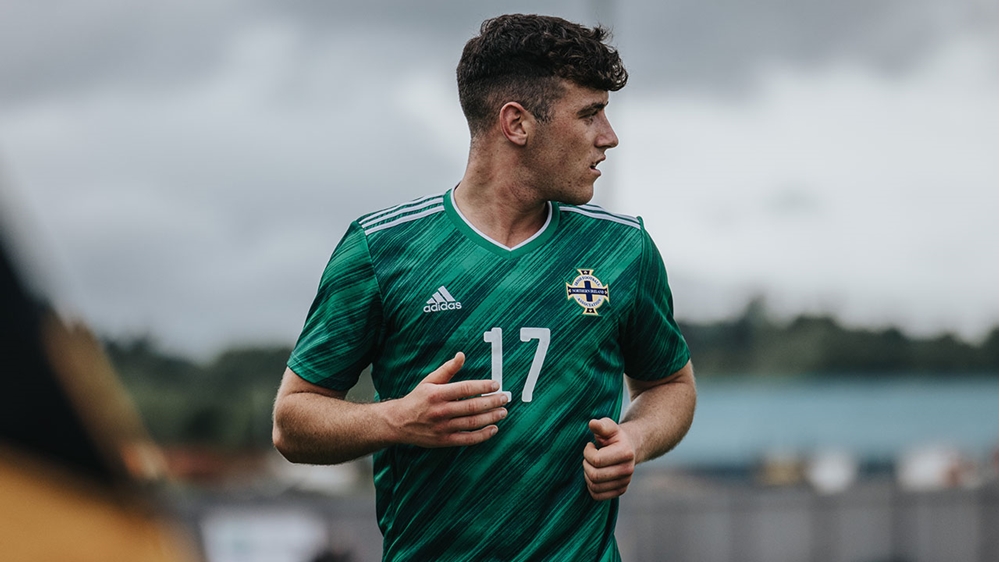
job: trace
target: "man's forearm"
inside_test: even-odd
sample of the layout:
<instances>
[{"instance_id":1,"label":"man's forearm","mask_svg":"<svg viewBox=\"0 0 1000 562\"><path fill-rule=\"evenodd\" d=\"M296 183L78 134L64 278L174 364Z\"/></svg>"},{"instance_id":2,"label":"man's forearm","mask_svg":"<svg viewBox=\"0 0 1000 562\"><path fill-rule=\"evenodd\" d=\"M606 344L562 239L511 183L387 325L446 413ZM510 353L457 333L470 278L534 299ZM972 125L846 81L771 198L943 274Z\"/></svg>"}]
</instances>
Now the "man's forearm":
<instances>
[{"instance_id":1,"label":"man's forearm","mask_svg":"<svg viewBox=\"0 0 1000 562\"><path fill-rule=\"evenodd\" d=\"M393 443L391 431L384 414L387 403L360 404L347 401L340 398L307 393L297 393L285 397L275 405L273 439L277 450L291 462L311 464L338 464L368 455Z\"/></svg>"},{"instance_id":2,"label":"man's forearm","mask_svg":"<svg viewBox=\"0 0 1000 562\"><path fill-rule=\"evenodd\" d=\"M496 392L500 385L494 380L469 380L451 383L451 379L464 363L464 354L459 353L429 374L407 395L398 399L370 404L351 403L345 400L346 392L333 391L305 381L288 368L285 373L275 402L272 438L276 449L292 462L315 464L335 464L358 458L394 444L403 443L426 447L468 446L483 442L497 433L496 423L506 416L506 395Z\"/></svg>"},{"instance_id":3,"label":"man's forearm","mask_svg":"<svg viewBox=\"0 0 1000 562\"><path fill-rule=\"evenodd\" d=\"M630 380L631 402L622 420L621 425L631 438L635 447L637 463L647 461L662 455L676 446L686 434L693 420L696 401L696 391L692 365L690 362L664 382L653 385L644 384L638 381Z\"/></svg>"}]
</instances>

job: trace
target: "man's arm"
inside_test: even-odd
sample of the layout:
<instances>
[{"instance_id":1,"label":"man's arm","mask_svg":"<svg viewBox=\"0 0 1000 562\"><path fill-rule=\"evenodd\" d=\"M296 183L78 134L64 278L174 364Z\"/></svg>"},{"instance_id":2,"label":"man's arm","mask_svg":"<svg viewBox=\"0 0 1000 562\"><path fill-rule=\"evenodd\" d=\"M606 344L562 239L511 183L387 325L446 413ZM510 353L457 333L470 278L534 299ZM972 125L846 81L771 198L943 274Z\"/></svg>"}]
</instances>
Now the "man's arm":
<instances>
[{"instance_id":1,"label":"man's arm","mask_svg":"<svg viewBox=\"0 0 1000 562\"><path fill-rule=\"evenodd\" d=\"M459 354L428 375L413 391L403 398L370 404L357 404L345 400L346 392L333 391L305 381L290 369L286 369L275 401L272 438L276 449L291 462L314 464L336 464L361 457L393 444L411 444L426 447L460 446L477 444L495 435L498 429L495 423L506 416L506 398L502 393L488 394L499 390L499 385L493 380L474 380L451 383L451 379L464 365L464 354Z\"/></svg>"},{"instance_id":2,"label":"man's arm","mask_svg":"<svg viewBox=\"0 0 1000 562\"><path fill-rule=\"evenodd\" d=\"M691 361L667 378L655 381L644 381L626 378L632 400L619 425L609 418L590 421L589 427L595 436L595 442L587 444L584 451L584 473L588 488L593 498L599 500L610 499L624 494L630 482L636 464L661 456L679 443L690 427L693 420L696 398L695 380Z\"/></svg>"}]
</instances>

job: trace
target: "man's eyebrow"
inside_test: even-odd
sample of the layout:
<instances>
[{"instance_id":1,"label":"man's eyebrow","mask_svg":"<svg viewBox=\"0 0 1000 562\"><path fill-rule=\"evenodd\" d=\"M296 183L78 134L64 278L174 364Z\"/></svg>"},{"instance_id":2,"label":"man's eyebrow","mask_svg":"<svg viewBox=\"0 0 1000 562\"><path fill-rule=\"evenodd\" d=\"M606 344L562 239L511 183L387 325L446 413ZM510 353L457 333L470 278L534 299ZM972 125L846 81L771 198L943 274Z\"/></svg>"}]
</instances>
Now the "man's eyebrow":
<instances>
[{"instance_id":1,"label":"man's eyebrow","mask_svg":"<svg viewBox=\"0 0 1000 562\"><path fill-rule=\"evenodd\" d=\"M608 102L595 102L588 105L578 111L577 115L582 117L589 114L596 113L608 105Z\"/></svg>"}]
</instances>

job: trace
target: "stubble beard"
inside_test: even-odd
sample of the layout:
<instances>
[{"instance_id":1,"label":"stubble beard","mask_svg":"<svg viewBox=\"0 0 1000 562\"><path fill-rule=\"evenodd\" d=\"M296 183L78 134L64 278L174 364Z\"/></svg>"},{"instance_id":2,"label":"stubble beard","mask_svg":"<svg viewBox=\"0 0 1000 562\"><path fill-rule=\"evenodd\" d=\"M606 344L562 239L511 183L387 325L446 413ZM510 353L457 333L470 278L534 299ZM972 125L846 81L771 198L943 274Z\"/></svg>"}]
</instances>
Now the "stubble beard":
<instances>
[{"instance_id":1,"label":"stubble beard","mask_svg":"<svg viewBox=\"0 0 1000 562\"><path fill-rule=\"evenodd\" d=\"M595 188L594 181L588 184L579 185L569 185L562 189L556 189L554 194L550 199L564 204L573 205L583 205L588 203L593 199L595 192Z\"/></svg>"}]
</instances>

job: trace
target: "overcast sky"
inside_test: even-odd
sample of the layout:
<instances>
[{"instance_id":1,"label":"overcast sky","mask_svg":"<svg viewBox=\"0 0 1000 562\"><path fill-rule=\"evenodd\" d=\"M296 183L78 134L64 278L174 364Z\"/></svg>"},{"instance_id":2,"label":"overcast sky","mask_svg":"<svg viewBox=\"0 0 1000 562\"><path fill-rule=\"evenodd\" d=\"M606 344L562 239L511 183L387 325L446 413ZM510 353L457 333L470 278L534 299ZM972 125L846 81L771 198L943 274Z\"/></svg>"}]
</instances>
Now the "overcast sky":
<instances>
[{"instance_id":1,"label":"overcast sky","mask_svg":"<svg viewBox=\"0 0 1000 562\"><path fill-rule=\"evenodd\" d=\"M899 326L916 336L952 331L975 340L998 320L998 4L981 0L697 1L478 2L381 0L358 3L287 1L279 3L189 0L153 4L108 0L53 5L25 0L6 0L0 10L0 215L52 299L106 335L151 334L169 348L206 357L235 342L294 342L327 259L349 222L360 214L454 186L463 173L469 138L457 100L453 73L462 47L484 18L506 12L537 12L611 26L631 77L626 90L613 94L609 114L622 143L608 154L596 201L615 211L643 216L667 263L679 318L701 322L735 316L753 295L764 295L778 319L802 312L831 313L851 326Z\"/></svg>"}]
</instances>

